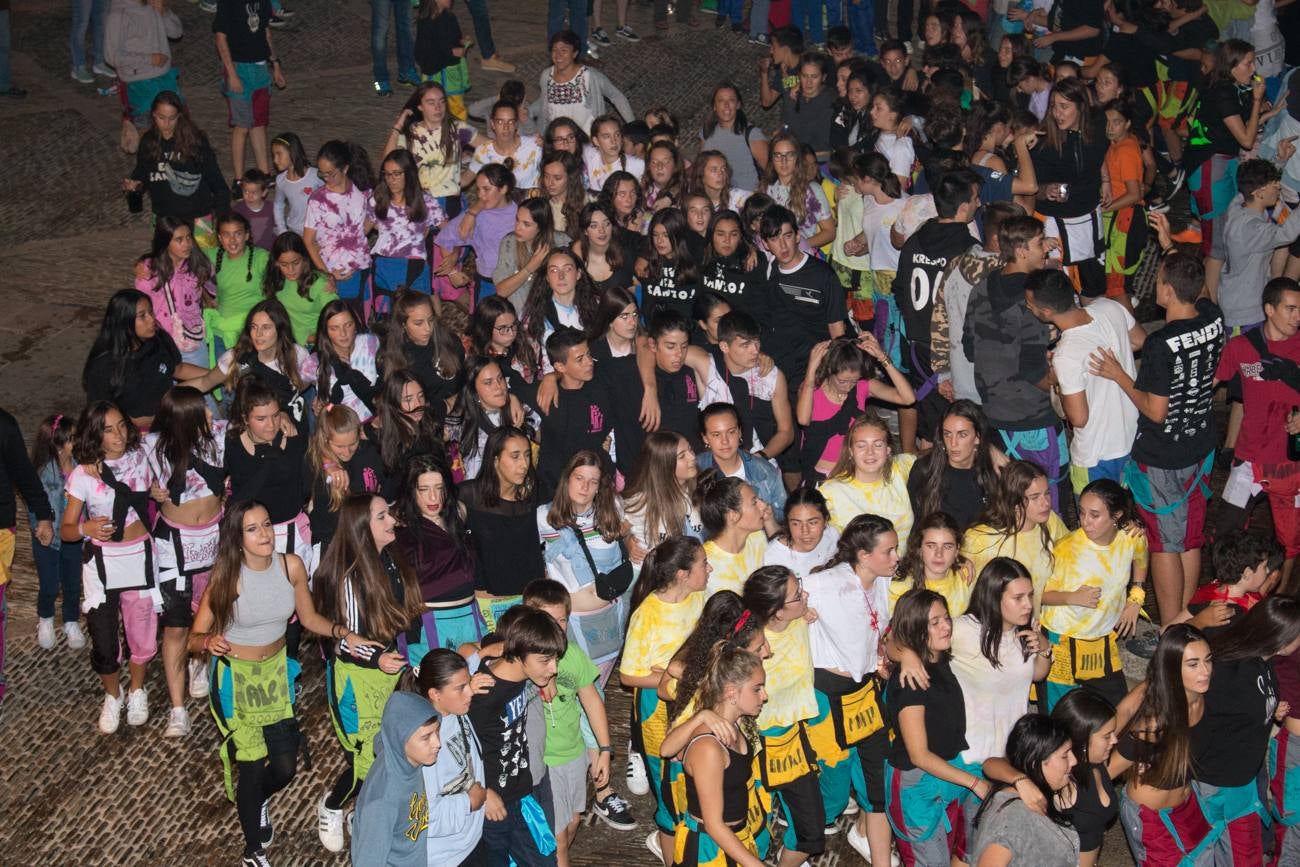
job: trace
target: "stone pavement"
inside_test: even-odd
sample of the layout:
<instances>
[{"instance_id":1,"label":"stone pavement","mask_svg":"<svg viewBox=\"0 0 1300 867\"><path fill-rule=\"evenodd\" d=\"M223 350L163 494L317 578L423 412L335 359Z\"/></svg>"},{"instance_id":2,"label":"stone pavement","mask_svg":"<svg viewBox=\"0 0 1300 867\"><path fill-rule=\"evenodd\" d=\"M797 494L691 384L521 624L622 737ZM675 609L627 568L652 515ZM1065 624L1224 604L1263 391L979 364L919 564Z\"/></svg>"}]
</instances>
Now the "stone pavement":
<instances>
[{"instance_id":1,"label":"stone pavement","mask_svg":"<svg viewBox=\"0 0 1300 867\"><path fill-rule=\"evenodd\" d=\"M0 101L0 164L6 167L0 217L0 405L17 415L29 437L41 417L52 412L76 413L81 404L80 371L108 296L130 284L131 262L149 247L148 216L128 214L118 183L133 161L117 149L118 101L68 79L68 5L54 0L15 0L12 16L15 83L30 90L28 99ZM195 732L183 742L163 741L165 690L158 664L150 668L152 718L147 726L102 738L94 729L101 694L84 652L42 651L35 645L34 581L25 517L20 517L18 559L9 598L8 695L0 725L0 864L215 865L237 863L240 849L236 818L221 789L215 729L202 702L189 701ZM327 138L351 138L378 154L403 98L376 99L370 88L369 6L356 0L288 0L298 12L292 27L273 34L290 87L272 97L272 131L295 130L312 152ZM711 88L722 78L740 83L753 120L771 128L776 118L758 109L756 63L762 51L726 31L714 31L710 17L696 30L675 25L665 36L654 32L647 3L636 2L629 21L644 38L638 46L615 40L599 64L639 111L663 103L682 119L682 141L692 141ZM342 864L345 857L326 857L315 836L314 804L340 769L340 754L325 713L319 663L306 664L301 718L315 764L273 801L276 841L270 853L276 864ZM173 54L195 120L208 132L228 174L229 146L208 17L188 2L174 3L187 31ZM502 55L518 64L532 96L545 59L545 7L541 0L492 0L494 34ZM581 832L572 861L577 865L653 864L641 843L651 826L649 797L632 799L641 827L634 833L611 832L599 823ZM626 693L612 687L609 698L617 748L614 775L621 781L628 712ZM476 97L491 93L506 76L481 72L475 48L471 61ZM818 865L861 864L840 834ZM1104 863L1130 864L1120 837L1111 834ZM613 31L614 2L607 2L605 26ZM473 33L466 11L456 4L465 33Z\"/></svg>"}]
</instances>

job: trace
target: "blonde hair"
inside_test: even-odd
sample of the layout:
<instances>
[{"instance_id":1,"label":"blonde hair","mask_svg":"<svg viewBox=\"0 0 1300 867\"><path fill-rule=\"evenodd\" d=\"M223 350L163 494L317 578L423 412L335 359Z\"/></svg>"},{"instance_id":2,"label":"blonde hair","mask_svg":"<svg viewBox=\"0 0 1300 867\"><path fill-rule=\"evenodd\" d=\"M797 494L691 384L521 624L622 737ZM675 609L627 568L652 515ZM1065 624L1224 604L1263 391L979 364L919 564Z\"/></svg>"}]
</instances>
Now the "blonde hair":
<instances>
[{"instance_id":1,"label":"blonde hair","mask_svg":"<svg viewBox=\"0 0 1300 867\"><path fill-rule=\"evenodd\" d=\"M882 432L886 440L889 456L883 468L883 481L887 483L891 480L893 467L898 450L897 445L886 422L876 411L869 409L854 419L842 442L840 454L834 466L827 475L827 480L834 479L850 480L854 478L856 469L853 459L852 448L852 441L857 432L864 428L875 428Z\"/></svg>"},{"instance_id":2,"label":"blonde hair","mask_svg":"<svg viewBox=\"0 0 1300 867\"><path fill-rule=\"evenodd\" d=\"M316 428L312 436L308 451L308 460L314 479L322 479L328 476L324 463L336 459L329 447L329 440L335 435L357 433L360 437L361 425L358 415L350 408L341 404L331 404L318 415ZM350 492L346 478L342 485L326 483L329 494L329 511L337 512Z\"/></svg>"}]
</instances>

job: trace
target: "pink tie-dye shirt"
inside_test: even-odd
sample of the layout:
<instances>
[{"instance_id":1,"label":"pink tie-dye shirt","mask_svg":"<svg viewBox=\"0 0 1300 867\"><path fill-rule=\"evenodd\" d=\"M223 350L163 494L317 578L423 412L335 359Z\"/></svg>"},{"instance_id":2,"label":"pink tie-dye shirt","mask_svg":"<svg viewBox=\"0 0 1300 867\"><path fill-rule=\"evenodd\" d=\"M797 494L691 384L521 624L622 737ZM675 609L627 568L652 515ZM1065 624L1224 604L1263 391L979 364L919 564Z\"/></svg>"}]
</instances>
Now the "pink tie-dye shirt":
<instances>
[{"instance_id":1,"label":"pink tie-dye shirt","mask_svg":"<svg viewBox=\"0 0 1300 867\"><path fill-rule=\"evenodd\" d=\"M341 270L355 271L371 267L371 259L364 228L367 215L367 194L349 182L347 191L336 193L323 186L315 190L308 200L304 228L315 231L315 238L322 259L331 272Z\"/></svg>"}]
</instances>

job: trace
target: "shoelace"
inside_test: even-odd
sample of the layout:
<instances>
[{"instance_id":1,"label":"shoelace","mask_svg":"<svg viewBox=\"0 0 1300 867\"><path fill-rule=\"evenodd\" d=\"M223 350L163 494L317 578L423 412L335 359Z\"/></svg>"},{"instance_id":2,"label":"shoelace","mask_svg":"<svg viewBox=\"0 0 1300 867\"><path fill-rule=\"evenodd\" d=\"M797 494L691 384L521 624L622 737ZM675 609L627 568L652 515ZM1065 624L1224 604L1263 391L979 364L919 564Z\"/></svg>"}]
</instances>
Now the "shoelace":
<instances>
[{"instance_id":1,"label":"shoelace","mask_svg":"<svg viewBox=\"0 0 1300 867\"><path fill-rule=\"evenodd\" d=\"M612 794L605 799L606 809L610 811L618 811L627 809L629 805L627 801L623 799L618 794Z\"/></svg>"}]
</instances>

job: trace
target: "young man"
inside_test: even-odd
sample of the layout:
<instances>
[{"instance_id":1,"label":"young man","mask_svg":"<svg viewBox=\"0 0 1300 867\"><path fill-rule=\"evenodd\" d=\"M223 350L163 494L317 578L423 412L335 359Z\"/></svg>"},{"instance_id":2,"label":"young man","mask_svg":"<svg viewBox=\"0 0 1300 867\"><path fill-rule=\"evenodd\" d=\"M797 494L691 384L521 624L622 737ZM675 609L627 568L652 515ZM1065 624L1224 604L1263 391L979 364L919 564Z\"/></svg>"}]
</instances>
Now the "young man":
<instances>
[{"instance_id":1,"label":"young man","mask_svg":"<svg viewBox=\"0 0 1300 867\"><path fill-rule=\"evenodd\" d=\"M1228 329L1253 327L1260 322L1260 291L1271 275L1270 266L1275 250L1288 245L1300 237L1300 220L1289 219L1279 226L1268 214L1279 202L1281 187L1281 173L1272 163L1260 158L1242 162L1237 171L1238 197L1230 204L1223 218L1224 249L1226 256L1219 280L1218 299ZM1279 156L1288 158L1294 151L1294 145L1285 141L1279 148Z\"/></svg>"},{"instance_id":2,"label":"young man","mask_svg":"<svg viewBox=\"0 0 1300 867\"><path fill-rule=\"evenodd\" d=\"M387 45L390 23L394 30L398 63L398 83L416 86L420 83L420 75L414 57L412 11L406 0L371 0L371 43L373 86L376 95L381 97L390 96L393 92L389 77L387 62Z\"/></svg>"},{"instance_id":3,"label":"young man","mask_svg":"<svg viewBox=\"0 0 1300 867\"><path fill-rule=\"evenodd\" d=\"M1041 321L1055 327L1061 334L1050 359L1064 413L1075 434L1070 444L1071 479L1076 496L1092 481L1102 478L1120 481L1136 434L1138 410L1114 381L1095 375L1088 370L1089 358L1095 353L1104 353L1116 358L1127 377L1137 375L1133 351L1140 348L1147 335L1121 303L1100 296L1081 308L1072 283L1062 271L1049 269L1031 274L1026 284L1026 307Z\"/></svg>"},{"instance_id":4,"label":"young man","mask_svg":"<svg viewBox=\"0 0 1300 867\"><path fill-rule=\"evenodd\" d=\"M266 128L269 122L270 84L282 89L287 85L278 59L274 54L269 26L272 13L270 0L248 0L247 4L234 0L219 0L212 27L218 55L223 66L224 90L228 107L228 123L232 132L232 163L235 179L242 178L245 168L246 145L251 141L256 168L265 173L272 172Z\"/></svg>"},{"instance_id":5,"label":"young man","mask_svg":"<svg viewBox=\"0 0 1300 867\"><path fill-rule=\"evenodd\" d=\"M735 406L729 403L715 402L705 407L700 416L701 433L706 450L697 456L697 465L701 470L716 466L725 476L741 478L751 485L759 498L771 506L775 520L779 523L784 521L784 507L787 495L780 473L770 461L741 449L742 432L739 415Z\"/></svg>"},{"instance_id":6,"label":"young man","mask_svg":"<svg viewBox=\"0 0 1300 867\"><path fill-rule=\"evenodd\" d=\"M1215 576L1214 580L1197 588L1185 609L1174 618L1174 622L1188 622L1210 635L1223 630L1264 598L1271 590L1272 581L1279 577L1284 555L1283 549L1275 540L1248 533L1236 533L1215 541L1212 551L1212 560Z\"/></svg>"},{"instance_id":7,"label":"young man","mask_svg":"<svg viewBox=\"0 0 1300 867\"><path fill-rule=\"evenodd\" d=\"M752 316L740 311L732 311L718 320L718 344L707 349L692 347L688 350L687 363L695 370L701 393L701 407L720 402L734 405L739 425L740 447L762 459L774 458L786 452L794 439L794 422L784 373L767 358L768 371L763 373L759 324Z\"/></svg>"},{"instance_id":8,"label":"young man","mask_svg":"<svg viewBox=\"0 0 1300 867\"><path fill-rule=\"evenodd\" d=\"M595 363L583 331L570 327L560 327L546 339L546 350L558 377L559 396L555 406L543 417L541 428L541 443L537 467L539 495L544 503L552 496L568 459L579 450L586 449L608 453L613 424L612 403L606 382L597 376ZM612 460L606 468L613 471Z\"/></svg>"},{"instance_id":9,"label":"young man","mask_svg":"<svg viewBox=\"0 0 1300 867\"><path fill-rule=\"evenodd\" d=\"M799 85L799 61L804 45L802 32L797 27L787 26L774 29L770 35L770 53L759 60L760 105L765 109L770 109L783 99L788 99Z\"/></svg>"},{"instance_id":10,"label":"young man","mask_svg":"<svg viewBox=\"0 0 1300 867\"><path fill-rule=\"evenodd\" d=\"M1217 383L1240 375L1244 418L1236 446L1236 457L1223 491L1223 503L1219 511L1218 537L1242 530L1253 505L1266 492L1270 504L1276 537L1286 549L1282 580L1284 592L1288 590L1293 561L1300 549L1300 464L1288 458L1287 438L1300 430L1300 372L1300 283L1282 276L1268 281L1263 290L1263 326L1232 338L1226 345L1214 376Z\"/></svg>"},{"instance_id":11,"label":"young man","mask_svg":"<svg viewBox=\"0 0 1300 867\"><path fill-rule=\"evenodd\" d=\"M1033 217L1013 217L1004 222L998 235L1006 265L975 286L971 292L962 337L962 350L973 365L977 386L990 424L999 430L1001 448L1010 457L1028 460L1038 465L1051 481L1052 507L1059 513L1063 505L1073 508L1073 499L1064 483L1068 455L1064 430L1052 406L1049 393L1053 380L1047 356L1049 340L1048 327L1032 315L1025 303L1025 285L1029 274L1046 267L1047 247L1042 223Z\"/></svg>"},{"instance_id":12,"label":"young man","mask_svg":"<svg viewBox=\"0 0 1300 867\"><path fill-rule=\"evenodd\" d=\"M1191 597L1199 581L1210 472L1217 435L1214 423L1212 378L1224 346L1224 324L1220 308L1202 294L1205 272L1200 259L1173 251L1162 258L1156 281L1156 303L1166 310L1166 324L1145 339L1142 366L1136 378L1105 352L1094 354L1088 364L1092 373L1115 382L1140 412L1131 454L1132 463L1125 475L1148 535L1152 577L1161 624L1168 625ZM1172 249L1165 221L1155 221L1163 248Z\"/></svg>"},{"instance_id":13,"label":"young man","mask_svg":"<svg viewBox=\"0 0 1300 867\"><path fill-rule=\"evenodd\" d=\"M649 344L654 356L656 386L659 410L659 429L673 431L683 436L694 446L698 444L698 412L700 392L693 370L685 364L689 345L690 321L675 309L660 307L651 317L648 332Z\"/></svg>"},{"instance_id":14,"label":"young man","mask_svg":"<svg viewBox=\"0 0 1300 867\"><path fill-rule=\"evenodd\" d=\"M931 332L934 303L948 264L976 243L968 228L981 204L979 195L980 183L979 177L967 169L943 174L933 191L938 217L926 222L903 246L892 288L906 332L903 361L916 396L916 406L900 410L900 438L903 451L916 452L919 439L922 444L930 441L950 402L937 390L938 379L931 364Z\"/></svg>"},{"instance_id":15,"label":"young man","mask_svg":"<svg viewBox=\"0 0 1300 867\"><path fill-rule=\"evenodd\" d=\"M475 694L468 714L481 745L487 786L483 840L488 864L506 864L511 857L519 867L555 867L555 855L542 855L534 841L523 812L527 799L540 811L542 806L535 803L526 724L528 700L526 685L530 681L540 690L550 688L568 643L563 630L548 614L525 606L516 606L502 615L497 624L497 635L501 640L501 656L483 656L478 659L477 673L488 673L493 681L486 690Z\"/></svg>"}]
</instances>

